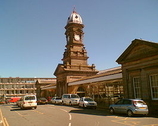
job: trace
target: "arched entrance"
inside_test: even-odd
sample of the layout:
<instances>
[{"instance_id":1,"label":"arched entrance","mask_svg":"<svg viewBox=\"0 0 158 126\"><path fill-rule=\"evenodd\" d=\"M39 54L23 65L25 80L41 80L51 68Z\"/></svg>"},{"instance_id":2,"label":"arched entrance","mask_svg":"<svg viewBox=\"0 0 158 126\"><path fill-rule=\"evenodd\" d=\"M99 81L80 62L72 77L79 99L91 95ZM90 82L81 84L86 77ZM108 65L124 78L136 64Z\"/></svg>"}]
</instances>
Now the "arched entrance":
<instances>
[{"instance_id":1,"label":"arched entrance","mask_svg":"<svg viewBox=\"0 0 158 126\"><path fill-rule=\"evenodd\" d=\"M82 87L78 87L77 92L77 93L80 97L84 97L85 95L85 89Z\"/></svg>"}]
</instances>

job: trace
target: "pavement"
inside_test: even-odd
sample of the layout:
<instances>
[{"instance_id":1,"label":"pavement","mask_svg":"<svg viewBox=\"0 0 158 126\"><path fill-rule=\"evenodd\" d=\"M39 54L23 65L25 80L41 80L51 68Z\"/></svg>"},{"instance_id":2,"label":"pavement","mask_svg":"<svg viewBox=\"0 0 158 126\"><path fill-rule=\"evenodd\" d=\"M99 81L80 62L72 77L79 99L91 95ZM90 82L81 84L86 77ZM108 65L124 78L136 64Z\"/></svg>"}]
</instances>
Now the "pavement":
<instances>
[{"instance_id":1,"label":"pavement","mask_svg":"<svg viewBox=\"0 0 158 126\"><path fill-rule=\"evenodd\" d=\"M9 126L8 122L5 120L7 119L3 117L1 109L0 110L0 126Z\"/></svg>"},{"instance_id":2,"label":"pavement","mask_svg":"<svg viewBox=\"0 0 158 126\"><path fill-rule=\"evenodd\" d=\"M3 126L3 121L4 123L2 113L0 108L0 126Z\"/></svg>"}]
</instances>

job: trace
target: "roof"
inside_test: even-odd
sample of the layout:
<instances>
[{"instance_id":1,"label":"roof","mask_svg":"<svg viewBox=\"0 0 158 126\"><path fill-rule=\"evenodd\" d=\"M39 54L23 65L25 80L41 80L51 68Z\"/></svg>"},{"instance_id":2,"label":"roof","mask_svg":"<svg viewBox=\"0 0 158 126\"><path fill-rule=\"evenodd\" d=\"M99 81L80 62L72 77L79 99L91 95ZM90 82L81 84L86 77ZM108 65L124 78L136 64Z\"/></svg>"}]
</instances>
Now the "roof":
<instances>
[{"instance_id":1,"label":"roof","mask_svg":"<svg viewBox=\"0 0 158 126\"><path fill-rule=\"evenodd\" d=\"M106 73L111 71L120 70L121 68L121 66L117 67L116 67L104 70L99 71L97 74L101 74Z\"/></svg>"},{"instance_id":2,"label":"roof","mask_svg":"<svg viewBox=\"0 0 158 126\"><path fill-rule=\"evenodd\" d=\"M115 67L117 68L113 68L105 70L101 72L99 72L101 73L93 76L87 77L83 79L71 82L68 84L69 86L83 84L96 82L108 80L113 80L117 79L122 78L122 71L121 67Z\"/></svg>"},{"instance_id":3,"label":"roof","mask_svg":"<svg viewBox=\"0 0 158 126\"><path fill-rule=\"evenodd\" d=\"M129 46L127 48L120 56L116 61L117 63L121 64L125 61L128 62L134 60L140 60L142 58L147 57L151 57L153 55L158 55L158 43L156 43L144 40L138 39L134 39L136 40L133 40Z\"/></svg>"},{"instance_id":4,"label":"roof","mask_svg":"<svg viewBox=\"0 0 158 126\"><path fill-rule=\"evenodd\" d=\"M68 18L67 23L67 24L72 23L83 24L81 16L74 10Z\"/></svg>"},{"instance_id":5,"label":"roof","mask_svg":"<svg viewBox=\"0 0 158 126\"><path fill-rule=\"evenodd\" d=\"M56 89L56 86L52 86L48 85L50 86L45 86L41 87L41 90L54 89Z\"/></svg>"},{"instance_id":6,"label":"roof","mask_svg":"<svg viewBox=\"0 0 158 126\"><path fill-rule=\"evenodd\" d=\"M56 84L56 78L51 78L53 79L38 79L36 83L38 82L40 84Z\"/></svg>"}]
</instances>

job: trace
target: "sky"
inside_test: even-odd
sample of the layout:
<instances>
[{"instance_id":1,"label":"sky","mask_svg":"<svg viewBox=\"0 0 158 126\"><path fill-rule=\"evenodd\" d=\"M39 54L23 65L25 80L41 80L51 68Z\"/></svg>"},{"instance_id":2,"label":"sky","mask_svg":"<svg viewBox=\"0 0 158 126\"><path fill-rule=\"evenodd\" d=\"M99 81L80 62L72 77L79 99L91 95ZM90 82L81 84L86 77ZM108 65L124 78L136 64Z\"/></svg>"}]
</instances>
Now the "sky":
<instances>
[{"instance_id":1,"label":"sky","mask_svg":"<svg viewBox=\"0 0 158 126\"><path fill-rule=\"evenodd\" d=\"M158 42L158 0L0 0L0 71L0 77L41 77L46 78L55 77L54 72L58 64L62 62L63 55L66 43L65 28L68 18L72 12L75 6L76 11L82 18L84 26L83 33L84 31L84 38L83 42L89 56L88 63L90 65L95 64L97 70L103 70L121 66L116 61L119 57L131 43L135 39L141 39L154 42Z\"/></svg>"}]
</instances>

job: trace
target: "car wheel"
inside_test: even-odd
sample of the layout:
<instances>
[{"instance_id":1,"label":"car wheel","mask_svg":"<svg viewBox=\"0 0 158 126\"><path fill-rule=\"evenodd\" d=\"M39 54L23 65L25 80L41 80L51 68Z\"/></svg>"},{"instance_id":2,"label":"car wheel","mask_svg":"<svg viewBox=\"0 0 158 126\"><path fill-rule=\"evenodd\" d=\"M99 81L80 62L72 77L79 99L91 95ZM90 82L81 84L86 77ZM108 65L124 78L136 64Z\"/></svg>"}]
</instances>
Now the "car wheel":
<instances>
[{"instance_id":1,"label":"car wheel","mask_svg":"<svg viewBox=\"0 0 158 126\"><path fill-rule=\"evenodd\" d=\"M69 105L72 106L72 104L73 103L69 102Z\"/></svg>"},{"instance_id":2,"label":"car wheel","mask_svg":"<svg viewBox=\"0 0 158 126\"><path fill-rule=\"evenodd\" d=\"M24 107L23 106L19 107L23 110L24 110Z\"/></svg>"},{"instance_id":3,"label":"car wheel","mask_svg":"<svg viewBox=\"0 0 158 126\"><path fill-rule=\"evenodd\" d=\"M87 105L83 104L83 108L86 108L86 106Z\"/></svg>"},{"instance_id":4,"label":"car wheel","mask_svg":"<svg viewBox=\"0 0 158 126\"><path fill-rule=\"evenodd\" d=\"M110 108L110 113L112 114L116 113L115 112L113 108Z\"/></svg>"},{"instance_id":5,"label":"car wheel","mask_svg":"<svg viewBox=\"0 0 158 126\"><path fill-rule=\"evenodd\" d=\"M147 116L147 114L142 115L145 116Z\"/></svg>"},{"instance_id":6,"label":"car wheel","mask_svg":"<svg viewBox=\"0 0 158 126\"><path fill-rule=\"evenodd\" d=\"M129 117L133 116L133 113L130 109L129 111L128 109L127 114Z\"/></svg>"},{"instance_id":7,"label":"car wheel","mask_svg":"<svg viewBox=\"0 0 158 126\"><path fill-rule=\"evenodd\" d=\"M32 107L32 109L36 109L38 107Z\"/></svg>"}]
</instances>

